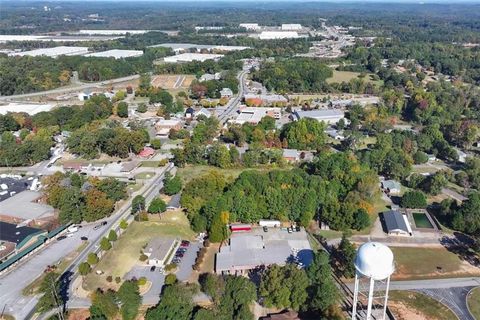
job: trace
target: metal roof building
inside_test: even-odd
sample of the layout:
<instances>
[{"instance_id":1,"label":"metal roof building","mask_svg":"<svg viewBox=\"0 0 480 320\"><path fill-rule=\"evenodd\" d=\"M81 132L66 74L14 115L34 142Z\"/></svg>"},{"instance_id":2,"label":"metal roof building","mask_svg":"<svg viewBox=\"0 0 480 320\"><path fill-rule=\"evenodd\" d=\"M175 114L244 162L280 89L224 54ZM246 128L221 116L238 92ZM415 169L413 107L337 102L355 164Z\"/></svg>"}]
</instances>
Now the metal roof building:
<instances>
[{"instance_id":1,"label":"metal roof building","mask_svg":"<svg viewBox=\"0 0 480 320\"><path fill-rule=\"evenodd\" d=\"M97 52L84 55L87 57L103 57L119 59L126 58L138 57L143 55L143 51L139 50L126 50L114 49L112 50Z\"/></svg>"},{"instance_id":2,"label":"metal roof building","mask_svg":"<svg viewBox=\"0 0 480 320\"><path fill-rule=\"evenodd\" d=\"M37 49L28 51L20 52L15 52L8 55L11 56L46 56L50 57L55 58L62 55L69 56L79 55L83 55L88 53L88 47L83 47L61 46L57 46L59 47L47 48Z\"/></svg>"},{"instance_id":3,"label":"metal roof building","mask_svg":"<svg viewBox=\"0 0 480 320\"><path fill-rule=\"evenodd\" d=\"M191 53L185 53L176 55L172 56L166 57L164 59L165 62L177 63L182 62L187 62L198 61L203 62L207 60L218 60L224 56L225 55L219 54L211 54Z\"/></svg>"},{"instance_id":4,"label":"metal roof building","mask_svg":"<svg viewBox=\"0 0 480 320\"><path fill-rule=\"evenodd\" d=\"M383 212L383 216L388 235L393 235L412 236L413 234L410 224L408 220L407 216L396 210L389 210L391 211Z\"/></svg>"},{"instance_id":5,"label":"metal roof building","mask_svg":"<svg viewBox=\"0 0 480 320\"><path fill-rule=\"evenodd\" d=\"M320 110L299 111L295 111L294 116L299 120L303 118L311 118L316 120L325 122L327 124L336 124L339 120L344 118L345 114L342 110L332 109L318 109Z\"/></svg>"}]
</instances>

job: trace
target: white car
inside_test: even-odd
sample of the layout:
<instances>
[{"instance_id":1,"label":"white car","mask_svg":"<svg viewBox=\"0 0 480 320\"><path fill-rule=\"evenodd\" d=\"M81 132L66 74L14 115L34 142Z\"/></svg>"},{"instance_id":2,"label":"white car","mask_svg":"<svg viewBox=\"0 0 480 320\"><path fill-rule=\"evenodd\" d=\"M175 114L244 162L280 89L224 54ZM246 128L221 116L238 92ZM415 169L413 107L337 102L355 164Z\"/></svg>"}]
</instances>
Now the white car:
<instances>
[{"instance_id":1,"label":"white car","mask_svg":"<svg viewBox=\"0 0 480 320\"><path fill-rule=\"evenodd\" d=\"M76 225L72 225L68 227L67 230L68 233L74 233L78 231L78 227Z\"/></svg>"}]
</instances>

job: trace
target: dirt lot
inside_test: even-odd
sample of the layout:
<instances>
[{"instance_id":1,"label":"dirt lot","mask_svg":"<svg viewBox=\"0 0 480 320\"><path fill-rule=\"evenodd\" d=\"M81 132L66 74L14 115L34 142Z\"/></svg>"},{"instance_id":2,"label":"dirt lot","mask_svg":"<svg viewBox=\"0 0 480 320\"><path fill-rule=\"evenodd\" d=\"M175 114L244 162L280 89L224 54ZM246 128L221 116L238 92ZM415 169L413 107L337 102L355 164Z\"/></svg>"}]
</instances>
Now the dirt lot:
<instances>
[{"instance_id":1,"label":"dirt lot","mask_svg":"<svg viewBox=\"0 0 480 320\"><path fill-rule=\"evenodd\" d=\"M191 83L196 77L192 75L154 75L151 82L154 87L160 87L169 90L183 90L188 89Z\"/></svg>"},{"instance_id":2,"label":"dirt lot","mask_svg":"<svg viewBox=\"0 0 480 320\"><path fill-rule=\"evenodd\" d=\"M418 292L406 291L391 291L390 296L389 307L398 320L449 320L458 318L446 306Z\"/></svg>"}]
</instances>

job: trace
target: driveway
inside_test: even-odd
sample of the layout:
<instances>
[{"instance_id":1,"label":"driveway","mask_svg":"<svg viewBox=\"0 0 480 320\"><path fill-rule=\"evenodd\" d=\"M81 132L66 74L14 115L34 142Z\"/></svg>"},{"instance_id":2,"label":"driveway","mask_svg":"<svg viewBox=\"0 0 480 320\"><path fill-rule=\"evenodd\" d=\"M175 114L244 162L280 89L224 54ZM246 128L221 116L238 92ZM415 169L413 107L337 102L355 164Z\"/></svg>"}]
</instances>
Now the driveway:
<instances>
[{"instance_id":1,"label":"driveway","mask_svg":"<svg viewBox=\"0 0 480 320\"><path fill-rule=\"evenodd\" d=\"M150 271L151 266L134 266L124 277L124 279L130 279L134 278L138 279L144 277L148 279L152 284L150 290L143 295L143 304L151 304L153 305L158 303L161 291L164 284L165 279L165 275L159 271L158 266L154 271Z\"/></svg>"},{"instance_id":2,"label":"driveway","mask_svg":"<svg viewBox=\"0 0 480 320\"><path fill-rule=\"evenodd\" d=\"M195 263L196 257L197 257L197 253L200 249L202 245L198 242L191 242L191 243L188 249L185 253L179 265L179 268L176 274L177 279L180 281L187 281L190 277L193 271L193 268L192 268Z\"/></svg>"}]
</instances>

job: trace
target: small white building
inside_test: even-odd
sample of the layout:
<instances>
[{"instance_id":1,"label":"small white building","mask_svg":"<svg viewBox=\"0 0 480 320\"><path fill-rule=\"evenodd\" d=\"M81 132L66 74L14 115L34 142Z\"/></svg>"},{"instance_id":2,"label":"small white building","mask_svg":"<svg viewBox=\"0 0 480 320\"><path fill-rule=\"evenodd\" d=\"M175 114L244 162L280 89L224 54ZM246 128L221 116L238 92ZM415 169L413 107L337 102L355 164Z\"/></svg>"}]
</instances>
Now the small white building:
<instances>
[{"instance_id":1,"label":"small white building","mask_svg":"<svg viewBox=\"0 0 480 320\"><path fill-rule=\"evenodd\" d=\"M299 38L299 36L297 32L293 31L262 31L260 35L259 34L259 39L264 40L279 39L298 38Z\"/></svg>"},{"instance_id":2,"label":"small white building","mask_svg":"<svg viewBox=\"0 0 480 320\"><path fill-rule=\"evenodd\" d=\"M242 23L238 25L240 26L238 27L244 28L251 31L256 31L261 29L261 28L258 23Z\"/></svg>"},{"instance_id":3,"label":"small white building","mask_svg":"<svg viewBox=\"0 0 480 320\"><path fill-rule=\"evenodd\" d=\"M213 54L191 53L182 53L184 54L180 54L172 56L166 57L164 58L164 62L172 63L176 63L189 62L198 61L203 62L208 60L212 60L216 61L223 57L225 55L219 54Z\"/></svg>"}]
</instances>

